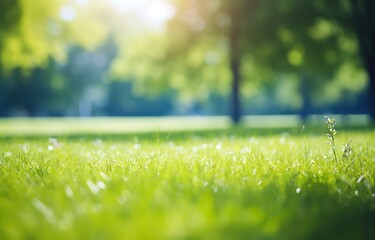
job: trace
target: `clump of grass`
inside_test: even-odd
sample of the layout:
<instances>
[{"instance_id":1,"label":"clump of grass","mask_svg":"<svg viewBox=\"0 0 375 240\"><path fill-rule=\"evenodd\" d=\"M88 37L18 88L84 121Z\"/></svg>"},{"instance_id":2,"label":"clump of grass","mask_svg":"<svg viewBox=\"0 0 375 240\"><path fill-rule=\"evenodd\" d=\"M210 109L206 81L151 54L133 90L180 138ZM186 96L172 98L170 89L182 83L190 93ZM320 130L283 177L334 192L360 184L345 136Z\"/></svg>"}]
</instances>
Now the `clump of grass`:
<instances>
[{"instance_id":1,"label":"clump of grass","mask_svg":"<svg viewBox=\"0 0 375 240\"><path fill-rule=\"evenodd\" d=\"M336 145L335 136L336 136L338 132L335 128L336 124L336 120L335 118L331 118L327 116L325 116L326 122L328 129L327 138L328 136L328 143L331 147L333 155L337 165L338 163L338 155L336 151ZM343 145L342 152L343 152L342 159L349 159L351 155L352 157L353 152L352 143L352 139L345 144Z\"/></svg>"}]
</instances>

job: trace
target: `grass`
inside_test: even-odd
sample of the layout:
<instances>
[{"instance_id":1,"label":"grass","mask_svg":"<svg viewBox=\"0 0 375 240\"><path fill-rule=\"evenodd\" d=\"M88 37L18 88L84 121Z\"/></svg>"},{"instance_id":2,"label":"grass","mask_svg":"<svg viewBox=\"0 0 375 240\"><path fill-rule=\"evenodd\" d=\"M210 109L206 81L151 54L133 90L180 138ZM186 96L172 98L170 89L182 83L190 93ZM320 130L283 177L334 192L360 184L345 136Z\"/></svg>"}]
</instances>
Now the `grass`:
<instances>
[{"instance_id":1,"label":"grass","mask_svg":"<svg viewBox=\"0 0 375 240\"><path fill-rule=\"evenodd\" d=\"M35 132L23 137L18 131L13 135L8 132L0 138L0 239L375 239L375 144L375 130L371 128L339 128L340 133L334 136L337 149L337 162L325 135L327 131L322 119L322 125L314 128L307 126L303 132L300 127L272 129L229 128L225 129L176 132L124 133L82 132L48 135L46 131L39 135ZM351 155L344 155L340 148L351 140Z\"/></svg>"}]
</instances>

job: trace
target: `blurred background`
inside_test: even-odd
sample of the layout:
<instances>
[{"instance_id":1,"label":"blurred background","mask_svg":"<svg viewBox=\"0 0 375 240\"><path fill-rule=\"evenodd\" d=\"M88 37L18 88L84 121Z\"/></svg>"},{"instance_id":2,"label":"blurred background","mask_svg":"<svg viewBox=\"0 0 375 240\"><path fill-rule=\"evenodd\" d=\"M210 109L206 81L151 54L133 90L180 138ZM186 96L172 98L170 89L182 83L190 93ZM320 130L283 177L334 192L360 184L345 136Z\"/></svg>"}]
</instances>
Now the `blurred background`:
<instances>
[{"instance_id":1,"label":"blurred background","mask_svg":"<svg viewBox=\"0 0 375 240\"><path fill-rule=\"evenodd\" d=\"M287 0L281 1L261 0L50 0L0 0L0 117L41 116L53 117L62 116L112 116L227 115L236 123L245 115L295 114L304 119L311 114L367 114L375 120L374 100L375 64L375 33L374 20L375 1L361 0Z\"/></svg>"}]
</instances>

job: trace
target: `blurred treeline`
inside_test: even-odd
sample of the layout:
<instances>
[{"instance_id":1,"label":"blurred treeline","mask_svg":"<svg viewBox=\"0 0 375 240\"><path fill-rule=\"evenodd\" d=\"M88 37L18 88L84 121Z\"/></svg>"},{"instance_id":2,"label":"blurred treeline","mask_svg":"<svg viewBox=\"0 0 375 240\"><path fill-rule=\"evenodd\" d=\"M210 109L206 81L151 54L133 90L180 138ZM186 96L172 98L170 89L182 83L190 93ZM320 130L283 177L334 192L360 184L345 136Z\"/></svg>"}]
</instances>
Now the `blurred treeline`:
<instances>
[{"instance_id":1,"label":"blurred treeline","mask_svg":"<svg viewBox=\"0 0 375 240\"><path fill-rule=\"evenodd\" d=\"M313 113L368 113L374 118L374 98L375 38L373 9L375 1L359 0L310 0L306 1L294 0L277 1L267 0L237 0L233 1L215 0L202 1L198 0L108 0L0 0L0 116L131 116L135 115L148 116L176 114L229 115L237 122L243 114L299 114L303 117Z\"/></svg>"}]
</instances>

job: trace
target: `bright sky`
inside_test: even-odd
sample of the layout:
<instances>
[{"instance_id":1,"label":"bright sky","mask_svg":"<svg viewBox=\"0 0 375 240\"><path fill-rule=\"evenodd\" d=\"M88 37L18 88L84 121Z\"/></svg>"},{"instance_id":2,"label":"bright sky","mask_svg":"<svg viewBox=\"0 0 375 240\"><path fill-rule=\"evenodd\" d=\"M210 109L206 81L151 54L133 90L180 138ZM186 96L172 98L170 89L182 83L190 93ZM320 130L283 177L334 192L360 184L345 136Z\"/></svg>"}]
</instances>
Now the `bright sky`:
<instances>
[{"instance_id":1,"label":"bright sky","mask_svg":"<svg viewBox=\"0 0 375 240\"><path fill-rule=\"evenodd\" d=\"M174 15L174 8L170 5L164 0L97 0L100 1L105 1L112 9L118 13L125 15L131 15L136 17L142 25L156 30L162 29L164 23ZM76 19L77 15L76 8L72 5L67 5L60 9L60 18L64 21L68 22ZM92 0L75 0L76 5L82 7L86 6L92 2Z\"/></svg>"},{"instance_id":2,"label":"bright sky","mask_svg":"<svg viewBox=\"0 0 375 240\"><path fill-rule=\"evenodd\" d=\"M135 15L148 26L154 28L158 28L162 27L166 20L170 19L174 15L174 11L173 7L168 4L163 0L107 0L108 4L112 6L116 10L124 14L133 14ZM83 0L76 0L81 1Z\"/></svg>"}]
</instances>

